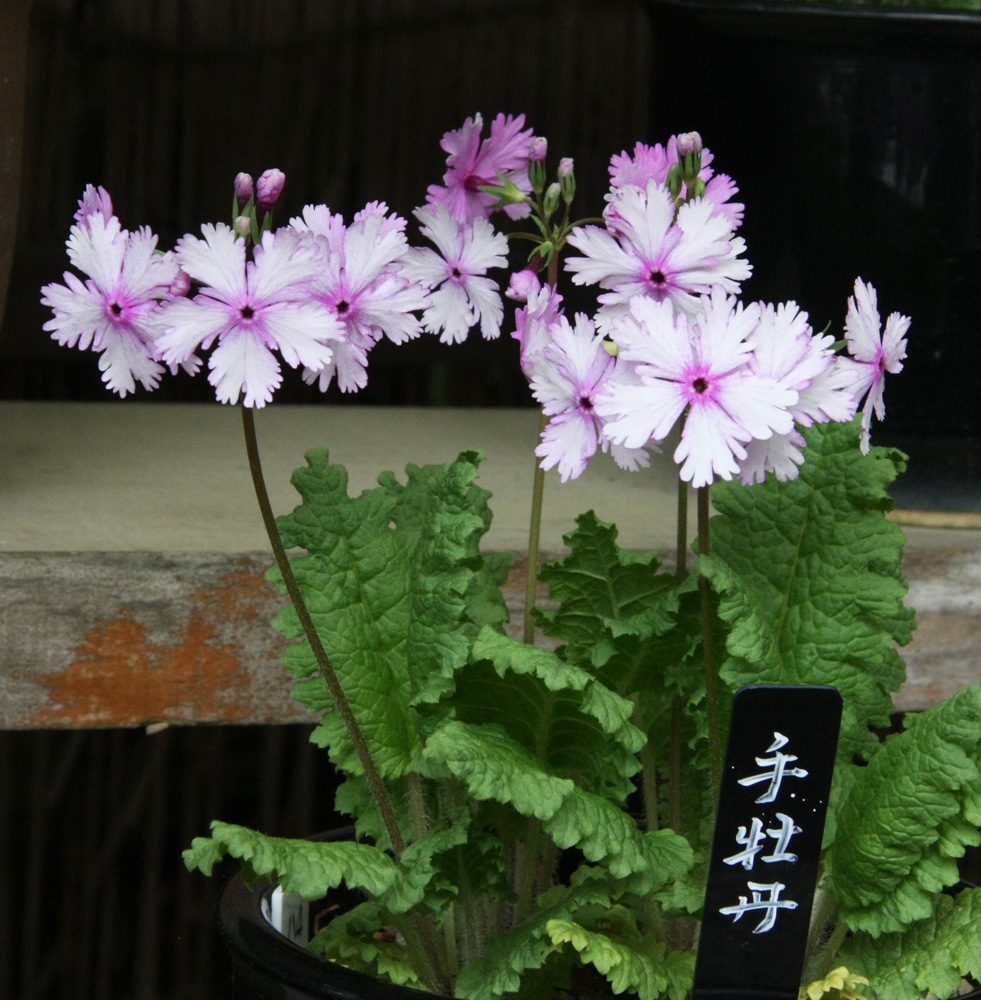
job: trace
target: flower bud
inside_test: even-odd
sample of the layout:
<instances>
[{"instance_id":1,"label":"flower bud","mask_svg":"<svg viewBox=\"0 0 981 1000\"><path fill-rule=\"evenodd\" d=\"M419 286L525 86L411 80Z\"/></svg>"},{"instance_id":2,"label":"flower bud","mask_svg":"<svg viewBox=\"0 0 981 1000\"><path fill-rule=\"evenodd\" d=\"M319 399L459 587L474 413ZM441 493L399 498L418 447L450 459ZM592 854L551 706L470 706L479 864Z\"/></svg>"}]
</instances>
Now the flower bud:
<instances>
[{"instance_id":1,"label":"flower bud","mask_svg":"<svg viewBox=\"0 0 981 1000\"><path fill-rule=\"evenodd\" d=\"M234 221L234 231L238 237L247 238L250 232L251 226L251 220L249 216L239 215Z\"/></svg>"},{"instance_id":2,"label":"flower bud","mask_svg":"<svg viewBox=\"0 0 981 1000\"><path fill-rule=\"evenodd\" d=\"M572 203L576 189L576 184L574 172L574 162L572 157L565 157L560 160L559 167L559 174L561 185L561 190L563 201L567 206Z\"/></svg>"},{"instance_id":3,"label":"flower bud","mask_svg":"<svg viewBox=\"0 0 981 1000\"><path fill-rule=\"evenodd\" d=\"M508 288L504 294L515 301L525 303L530 295L540 290L541 284L534 269L526 268L520 271L511 274Z\"/></svg>"},{"instance_id":4,"label":"flower bud","mask_svg":"<svg viewBox=\"0 0 981 1000\"><path fill-rule=\"evenodd\" d=\"M530 141L528 158L531 162L538 162L544 160L547 153L547 138L540 136L533 136Z\"/></svg>"},{"instance_id":5,"label":"flower bud","mask_svg":"<svg viewBox=\"0 0 981 1000\"><path fill-rule=\"evenodd\" d=\"M678 135L677 140L677 150L679 158L683 157L696 152L700 153L703 147L702 142L702 138L698 132L689 132Z\"/></svg>"},{"instance_id":6,"label":"flower bud","mask_svg":"<svg viewBox=\"0 0 981 1000\"><path fill-rule=\"evenodd\" d=\"M562 191L561 185L557 182L553 182L545 192L543 206L546 217L551 215L556 211Z\"/></svg>"},{"instance_id":7,"label":"flower bud","mask_svg":"<svg viewBox=\"0 0 981 1000\"><path fill-rule=\"evenodd\" d=\"M234 185L238 208L241 211L252 197L254 190L253 179L248 173L240 172L235 177Z\"/></svg>"},{"instance_id":8,"label":"flower bud","mask_svg":"<svg viewBox=\"0 0 981 1000\"><path fill-rule=\"evenodd\" d=\"M191 285L191 279L188 273L182 269L178 269L178 272L168 288L168 294L173 297L184 297L189 293Z\"/></svg>"},{"instance_id":9,"label":"flower bud","mask_svg":"<svg viewBox=\"0 0 981 1000\"><path fill-rule=\"evenodd\" d=\"M276 168L272 168L265 171L258 180L256 187L256 197L259 205L268 208L278 200L285 182L285 174Z\"/></svg>"}]
</instances>

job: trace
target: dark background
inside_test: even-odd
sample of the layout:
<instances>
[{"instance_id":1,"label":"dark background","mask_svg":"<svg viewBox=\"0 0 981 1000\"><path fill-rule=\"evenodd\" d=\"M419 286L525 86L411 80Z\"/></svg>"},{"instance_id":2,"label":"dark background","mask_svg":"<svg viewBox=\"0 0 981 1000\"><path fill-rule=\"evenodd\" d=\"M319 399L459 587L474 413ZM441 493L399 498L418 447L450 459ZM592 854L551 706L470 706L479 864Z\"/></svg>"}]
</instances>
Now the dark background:
<instances>
[{"instance_id":1,"label":"dark background","mask_svg":"<svg viewBox=\"0 0 981 1000\"><path fill-rule=\"evenodd\" d=\"M878 285L883 315L896 309L913 317L907 371L887 381L888 422L872 432L875 443L902 445L912 456L910 475L896 495L903 505L978 511L979 237L978 22L957 24L797 21L771 11L728 19L729 3L691 4L694 14L634 0L239 0L33 0L27 55L21 178L12 274L0 340L0 399L107 400L93 355L58 347L41 329L40 289L68 267L63 244L85 183L104 184L125 227L151 224L165 246L202 222L226 219L234 174L277 166L288 175L279 219L321 200L349 215L376 197L407 215L445 169L439 138L474 113L526 112L529 125L549 138L549 163L574 155L582 215L599 210L610 154L696 127L748 204L743 234L756 272L745 288L747 298L797 299L817 327L839 332L856 274ZM328 769L306 744L305 728L234 727L219 730L0 733L0 998L206 998L223 996L228 973L212 930L213 882L183 872L179 851L215 817L297 836L331 823ZM368 390L340 401L397 405L532 405L506 328L500 341L446 348L433 338L373 352ZM205 380L175 378L144 400L213 399ZM285 379L280 402L320 401L294 377Z\"/></svg>"}]
</instances>

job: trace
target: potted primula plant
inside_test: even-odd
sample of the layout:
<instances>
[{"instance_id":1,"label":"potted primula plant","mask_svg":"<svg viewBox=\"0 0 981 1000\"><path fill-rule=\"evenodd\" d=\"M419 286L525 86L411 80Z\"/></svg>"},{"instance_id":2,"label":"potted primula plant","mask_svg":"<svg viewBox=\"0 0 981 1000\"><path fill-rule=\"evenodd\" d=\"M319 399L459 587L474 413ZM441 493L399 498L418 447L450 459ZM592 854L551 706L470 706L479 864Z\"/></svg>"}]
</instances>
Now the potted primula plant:
<instances>
[{"instance_id":1,"label":"potted primula plant","mask_svg":"<svg viewBox=\"0 0 981 1000\"><path fill-rule=\"evenodd\" d=\"M981 976L981 894L970 887L949 895L965 845L978 844L981 815L981 688L971 686L882 740L905 669L898 650L914 628L900 567L904 534L884 517L903 455L869 444L873 413L882 418L885 373L901 370L909 319L894 312L882 324L873 287L857 279L837 334L817 331L796 302L741 302L741 284L750 274L734 180L715 170L697 132L612 156L607 201L596 218L574 219L574 163L563 158L550 182L544 142L518 117L497 116L485 137L479 114L443 137L448 169L414 214L432 248L410 246L406 221L375 201L349 221L316 204L277 229L271 218L284 176L236 177L231 223L208 224L162 253L149 229L123 230L103 189L86 189L67 246L75 273L42 291L55 316L46 326L61 343L99 352L104 382L120 396L206 364L219 402L241 405L249 462L276 563L269 576L289 598L274 625L288 641L283 660L342 781L335 806L354 820L349 840L280 839L218 821L184 853L187 866L209 873L226 856L240 859L246 885L274 881L284 892L319 901L341 884L357 895L350 908L332 909L310 944L327 997L331 975L366 974L405 987L465 998L637 996L681 1000L689 993L732 692L748 682L834 685L845 699L843 721L802 989L812 997L867 992L891 999L951 994L963 976ZM350 497L345 470L317 448L292 478L301 502L276 519L265 494L253 415L273 398L284 361L309 382L354 393L370 378L369 350L381 339L496 337L505 321L500 283L488 273L507 266L509 239L520 258L505 293L515 299L516 356L543 411L531 515L529 582L524 640L506 635L502 587L511 557L481 551L492 499L479 484L481 444L436 466L381 473L376 487ZM587 511L569 529L567 554L537 570L550 602L534 607L544 469L556 467L564 483L608 452L629 476L671 435L678 472L678 546L667 572L653 552L623 551L615 527ZM593 314L565 315L559 280L599 289ZM687 552L688 488L697 490L697 551Z\"/></svg>"}]
</instances>

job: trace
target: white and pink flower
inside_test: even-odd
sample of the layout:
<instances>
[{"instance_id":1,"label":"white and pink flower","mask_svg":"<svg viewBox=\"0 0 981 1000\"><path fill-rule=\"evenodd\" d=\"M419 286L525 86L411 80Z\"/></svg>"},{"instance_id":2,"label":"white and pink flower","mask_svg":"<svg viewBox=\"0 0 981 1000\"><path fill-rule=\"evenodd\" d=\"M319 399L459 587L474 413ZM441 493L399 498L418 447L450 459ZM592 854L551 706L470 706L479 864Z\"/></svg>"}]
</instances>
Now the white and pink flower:
<instances>
[{"instance_id":1,"label":"white and pink flower","mask_svg":"<svg viewBox=\"0 0 981 1000\"><path fill-rule=\"evenodd\" d=\"M156 355L154 340L159 303L172 298L174 288L180 287L178 261L173 253L156 253L157 238L147 227L132 233L122 229L118 219L111 214L111 201L105 191L88 186L67 243L69 260L88 280L82 281L73 272L64 272L65 285L53 283L42 287L42 303L52 309L55 315L42 326L62 345L100 352L99 365L106 387L123 397L134 391L137 380L148 390L156 389L164 369ZM194 360L186 358L187 363L194 367Z\"/></svg>"},{"instance_id":2,"label":"white and pink flower","mask_svg":"<svg viewBox=\"0 0 981 1000\"><path fill-rule=\"evenodd\" d=\"M761 318L758 304L744 307L717 285L701 302L693 322L685 313L676 314L670 301L658 302L641 294L630 301L629 312L614 325L611 334L619 348L619 361L632 363L639 385L619 384L601 393L595 407L605 422L605 432L611 441L630 447L642 447L650 441L664 441L683 414L687 414L673 459L681 465L680 476L695 487L707 486L716 478L731 479L747 456L746 443L790 432L794 426L790 408L798 402L799 393L776 379L759 375L750 365L751 345L748 339Z\"/></svg>"},{"instance_id":3,"label":"white and pink flower","mask_svg":"<svg viewBox=\"0 0 981 1000\"><path fill-rule=\"evenodd\" d=\"M321 391L326 391L335 376L340 390L345 393L359 390L367 384L368 353L383 336L398 344L420 336L422 328L417 313L431 303L425 289L411 282L403 275L401 261L408 249L405 233L406 219L390 211L384 202L372 202L356 215L350 225L323 205L305 206L301 217L291 219L290 224L295 231L312 234L323 246L321 265L311 286L312 293L335 317L344 333L334 345L331 359L321 367L307 367L302 375L307 383L318 382Z\"/></svg>"},{"instance_id":4,"label":"white and pink flower","mask_svg":"<svg viewBox=\"0 0 981 1000\"><path fill-rule=\"evenodd\" d=\"M911 322L910 318L895 312L889 315L883 331L877 305L877 293L872 285L857 277L854 288L854 294L849 300L845 326L845 338L851 359L845 359L854 376L852 389L856 405L864 398L862 413L861 446L863 453L868 453L870 446L870 430L873 411L880 421L885 417L884 384L886 372L895 373L902 371L907 347L906 335Z\"/></svg>"},{"instance_id":5,"label":"white and pink flower","mask_svg":"<svg viewBox=\"0 0 981 1000\"><path fill-rule=\"evenodd\" d=\"M334 344L344 335L335 315L311 294L311 287L322 265L322 253L316 242L287 229L265 233L252 261L247 261L245 243L225 224L202 226L202 239L188 234L178 242L177 252L182 268L204 287L192 298L173 301L160 316L157 345L161 358L168 364L181 363L199 348L208 349L216 340L218 345L209 357L210 381L220 402L235 403L243 392L246 407L263 407L281 382L280 365L273 352L277 350L288 365L321 368L330 362Z\"/></svg>"},{"instance_id":6,"label":"white and pink flower","mask_svg":"<svg viewBox=\"0 0 981 1000\"><path fill-rule=\"evenodd\" d=\"M486 340L499 337L503 313L503 305L498 283L485 275L489 268L506 266L507 241L504 235L496 232L486 219L478 218L463 224L452 215L444 204L416 208L415 214L421 225L421 233L435 244L439 252L426 248L412 249L403 259L403 273L411 280L430 290L431 304L423 311L422 322L428 332L439 333L442 343L459 343L465 340L470 329L479 323L482 335Z\"/></svg>"},{"instance_id":7,"label":"white and pink flower","mask_svg":"<svg viewBox=\"0 0 981 1000\"><path fill-rule=\"evenodd\" d=\"M739 292L741 282L750 276L752 266L741 256L745 249L744 239L732 235L732 227L725 215L713 214L713 204L704 198L685 203L677 211L669 190L652 179L644 189L630 184L616 189L605 213L607 229L591 226L575 228L568 242L584 255L567 259L566 264L575 284L596 284L608 291L598 296L601 304L596 320L605 333L615 319L627 314L631 299L640 294L658 302L669 301L675 310L693 314L699 307L699 297L716 285L731 293Z\"/></svg>"}]
</instances>

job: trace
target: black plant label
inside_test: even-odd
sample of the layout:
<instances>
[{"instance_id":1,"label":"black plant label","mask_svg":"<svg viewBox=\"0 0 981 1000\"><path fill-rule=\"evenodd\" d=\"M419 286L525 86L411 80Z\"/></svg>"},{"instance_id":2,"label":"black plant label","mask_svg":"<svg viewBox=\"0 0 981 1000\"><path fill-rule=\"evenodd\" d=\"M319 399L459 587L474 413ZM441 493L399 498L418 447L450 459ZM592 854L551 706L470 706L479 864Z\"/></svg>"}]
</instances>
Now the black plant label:
<instances>
[{"instance_id":1,"label":"black plant label","mask_svg":"<svg viewBox=\"0 0 981 1000\"><path fill-rule=\"evenodd\" d=\"M819 863L842 710L841 694L833 687L797 685L749 685L735 694L726 754L695 971L692 1000L797 1000Z\"/></svg>"}]
</instances>

